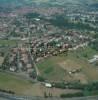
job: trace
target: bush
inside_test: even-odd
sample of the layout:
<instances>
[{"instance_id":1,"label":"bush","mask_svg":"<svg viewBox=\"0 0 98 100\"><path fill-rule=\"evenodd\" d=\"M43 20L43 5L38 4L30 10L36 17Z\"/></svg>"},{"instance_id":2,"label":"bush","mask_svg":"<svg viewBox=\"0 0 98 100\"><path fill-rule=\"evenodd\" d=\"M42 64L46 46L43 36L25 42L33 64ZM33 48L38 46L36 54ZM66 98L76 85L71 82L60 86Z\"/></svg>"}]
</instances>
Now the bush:
<instances>
[{"instance_id":1,"label":"bush","mask_svg":"<svg viewBox=\"0 0 98 100\"><path fill-rule=\"evenodd\" d=\"M44 82L45 80L43 77L39 76L37 78L38 81Z\"/></svg>"},{"instance_id":2,"label":"bush","mask_svg":"<svg viewBox=\"0 0 98 100\"><path fill-rule=\"evenodd\" d=\"M61 94L60 97L62 98L66 98L69 97L67 98L76 97L80 97L84 96L83 92L77 92L79 93L69 94Z\"/></svg>"},{"instance_id":3,"label":"bush","mask_svg":"<svg viewBox=\"0 0 98 100\"><path fill-rule=\"evenodd\" d=\"M98 38L92 43L90 43L90 47L91 47L97 51L98 51Z\"/></svg>"},{"instance_id":4,"label":"bush","mask_svg":"<svg viewBox=\"0 0 98 100\"><path fill-rule=\"evenodd\" d=\"M67 86L63 83L55 83L54 86L56 88L60 88L65 89L66 87Z\"/></svg>"},{"instance_id":5,"label":"bush","mask_svg":"<svg viewBox=\"0 0 98 100\"><path fill-rule=\"evenodd\" d=\"M8 90L0 89L0 93L1 92L12 94L14 94L16 93L10 90Z\"/></svg>"}]
</instances>

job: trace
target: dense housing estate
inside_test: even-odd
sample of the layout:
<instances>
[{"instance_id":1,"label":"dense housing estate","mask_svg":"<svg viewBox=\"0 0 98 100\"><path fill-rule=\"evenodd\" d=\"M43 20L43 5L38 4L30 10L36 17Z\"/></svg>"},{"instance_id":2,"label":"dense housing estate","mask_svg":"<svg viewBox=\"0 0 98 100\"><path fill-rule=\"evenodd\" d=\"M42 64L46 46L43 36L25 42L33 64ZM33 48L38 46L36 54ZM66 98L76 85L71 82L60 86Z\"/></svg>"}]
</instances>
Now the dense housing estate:
<instances>
[{"instance_id":1,"label":"dense housing estate","mask_svg":"<svg viewBox=\"0 0 98 100\"><path fill-rule=\"evenodd\" d=\"M43 99L50 98L57 98L60 100L61 98L78 97L93 96L98 95L97 91L98 91L98 60L98 4L97 0L0 0L0 93L6 94L16 95L20 95L27 96L27 100L31 99L31 96L36 97L34 96L45 98Z\"/></svg>"}]
</instances>

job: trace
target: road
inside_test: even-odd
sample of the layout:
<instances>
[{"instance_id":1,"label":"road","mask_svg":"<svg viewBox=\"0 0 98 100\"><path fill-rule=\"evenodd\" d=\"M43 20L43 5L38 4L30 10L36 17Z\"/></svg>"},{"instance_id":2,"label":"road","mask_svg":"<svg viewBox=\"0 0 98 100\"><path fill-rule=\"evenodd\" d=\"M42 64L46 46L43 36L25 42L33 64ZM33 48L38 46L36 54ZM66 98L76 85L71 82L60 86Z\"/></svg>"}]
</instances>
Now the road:
<instances>
[{"instance_id":1,"label":"road","mask_svg":"<svg viewBox=\"0 0 98 100\"><path fill-rule=\"evenodd\" d=\"M55 98L50 98L36 97L22 96L8 95L10 94L2 93L0 91L0 100L98 100L98 96L85 97L81 97L77 98L78 97L74 98L64 98L66 99L57 98L53 97Z\"/></svg>"},{"instance_id":2,"label":"road","mask_svg":"<svg viewBox=\"0 0 98 100\"><path fill-rule=\"evenodd\" d=\"M34 66L37 76L39 75L39 71L35 62L34 59L33 55L31 53L31 49L30 45L31 39L30 40L31 37L29 29L28 31L28 41L29 45L28 50L32 61L34 65Z\"/></svg>"}]
</instances>

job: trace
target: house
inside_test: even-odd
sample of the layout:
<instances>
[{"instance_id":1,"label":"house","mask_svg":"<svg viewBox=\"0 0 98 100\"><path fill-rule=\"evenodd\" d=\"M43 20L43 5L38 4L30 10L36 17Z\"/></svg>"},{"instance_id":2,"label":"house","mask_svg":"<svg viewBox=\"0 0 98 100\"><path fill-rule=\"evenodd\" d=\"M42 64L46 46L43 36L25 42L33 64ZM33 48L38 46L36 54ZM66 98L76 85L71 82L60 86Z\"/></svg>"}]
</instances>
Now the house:
<instances>
[{"instance_id":1,"label":"house","mask_svg":"<svg viewBox=\"0 0 98 100\"><path fill-rule=\"evenodd\" d=\"M88 59L89 63L93 63L97 61L98 59L98 55L94 55L92 59L89 60Z\"/></svg>"},{"instance_id":2,"label":"house","mask_svg":"<svg viewBox=\"0 0 98 100\"><path fill-rule=\"evenodd\" d=\"M89 60L88 59L89 63L93 63L96 62L96 58L94 58Z\"/></svg>"},{"instance_id":3,"label":"house","mask_svg":"<svg viewBox=\"0 0 98 100\"><path fill-rule=\"evenodd\" d=\"M94 58L98 59L98 55L94 55Z\"/></svg>"},{"instance_id":4,"label":"house","mask_svg":"<svg viewBox=\"0 0 98 100\"><path fill-rule=\"evenodd\" d=\"M28 69L32 68L32 65L28 63L27 66Z\"/></svg>"},{"instance_id":5,"label":"house","mask_svg":"<svg viewBox=\"0 0 98 100\"><path fill-rule=\"evenodd\" d=\"M10 67L10 69L8 69L12 72L15 72L16 70L16 68L14 67Z\"/></svg>"}]
</instances>

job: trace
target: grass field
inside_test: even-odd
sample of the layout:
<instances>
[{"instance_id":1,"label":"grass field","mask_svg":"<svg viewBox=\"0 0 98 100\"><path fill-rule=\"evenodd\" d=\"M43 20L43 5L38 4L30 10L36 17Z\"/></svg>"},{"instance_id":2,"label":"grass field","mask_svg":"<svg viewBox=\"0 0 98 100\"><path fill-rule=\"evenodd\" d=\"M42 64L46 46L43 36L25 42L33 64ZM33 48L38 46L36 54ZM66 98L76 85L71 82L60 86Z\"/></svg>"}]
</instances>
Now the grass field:
<instances>
[{"instance_id":1,"label":"grass field","mask_svg":"<svg viewBox=\"0 0 98 100\"><path fill-rule=\"evenodd\" d=\"M16 76L11 75L7 73L0 72L0 89L10 90L15 92L17 96L18 95L22 95L33 96L44 96L45 91L47 94L52 93L53 96L60 96L60 94L67 93L74 93L79 91L80 90L64 89L66 90L62 89L64 90L60 89L52 88L47 88L41 84L39 83L31 83L30 81L24 80Z\"/></svg>"},{"instance_id":2,"label":"grass field","mask_svg":"<svg viewBox=\"0 0 98 100\"><path fill-rule=\"evenodd\" d=\"M41 76L45 77L47 80L54 81L61 81L63 80L68 81L81 80L82 83L85 83L93 81L98 80L98 70L88 63L87 60L91 56L92 56L97 53L97 52L90 49L84 48L86 49L82 50L84 52L78 52L80 51L70 52L67 57L65 54L64 54L57 56L51 57L39 62L37 65L40 72ZM61 94L78 92L78 90L67 90L69 89L61 90L63 89L50 88L50 89L43 86L42 84L38 83L33 83L30 81L25 80L20 77L14 76L14 75L2 72L0 72L0 89L10 90L15 92L18 95L38 96L44 96L45 91L47 94L52 93L53 96L59 96ZM81 69L81 72L80 72L76 74L69 75L69 71L73 70L75 69ZM91 54L87 57L81 56L85 54L84 53Z\"/></svg>"},{"instance_id":3,"label":"grass field","mask_svg":"<svg viewBox=\"0 0 98 100\"><path fill-rule=\"evenodd\" d=\"M58 80L62 80L64 75L64 71L65 72L63 68L62 70L56 62L59 60L59 61L62 60L58 57L50 57L52 58L47 58L46 60L39 63L37 65L39 69L39 70L43 77L48 78L50 80L55 80L53 81Z\"/></svg>"},{"instance_id":4,"label":"grass field","mask_svg":"<svg viewBox=\"0 0 98 100\"><path fill-rule=\"evenodd\" d=\"M76 58L77 55L80 59L82 58L86 60L91 59L94 55L98 54L98 51L96 51L93 49L89 47L85 47L87 48L81 48L73 52L73 54Z\"/></svg>"},{"instance_id":5,"label":"grass field","mask_svg":"<svg viewBox=\"0 0 98 100\"><path fill-rule=\"evenodd\" d=\"M50 0L35 0L39 2L45 2Z\"/></svg>"},{"instance_id":6,"label":"grass field","mask_svg":"<svg viewBox=\"0 0 98 100\"><path fill-rule=\"evenodd\" d=\"M0 40L0 45L7 46L5 45L14 46L17 44L17 41L15 40Z\"/></svg>"},{"instance_id":7,"label":"grass field","mask_svg":"<svg viewBox=\"0 0 98 100\"><path fill-rule=\"evenodd\" d=\"M32 85L30 82L26 81L12 75L6 73L0 72L0 88L2 89L15 91L16 93L21 94L21 93L26 94L24 92L29 89L31 89Z\"/></svg>"},{"instance_id":8,"label":"grass field","mask_svg":"<svg viewBox=\"0 0 98 100\"><path fill-rule=\"evenodd\" d=\"M92 57L93 57L94 54L96 54L96 51L92 50L93 49L86 47L88 48L86 48L83 50L80 49L80 50L72 52L69 53L68 56L65 56L64 54L57 56L51 57L39 62L37 65L40 72L41 76L51 81L62 81L60 80L71 81L79 80L83 83L87 83L89 81L93 81L98 80L98 70L95 69L93 65L89 64L87 60ZM71 71L75 69L81 69L81 72L75 74L69 75L69 73L67 73Z\"/></svg>"},{"instance_id":9,"label":"grass field","mask_svg":"<svg viewBox=\"0 0 98 100\"><path fill-rule=\"evenodd\" d=\"M0 55L0 64L1 66L4 60L4 57L1 57Z\"/></svg>"}]
</instances>

